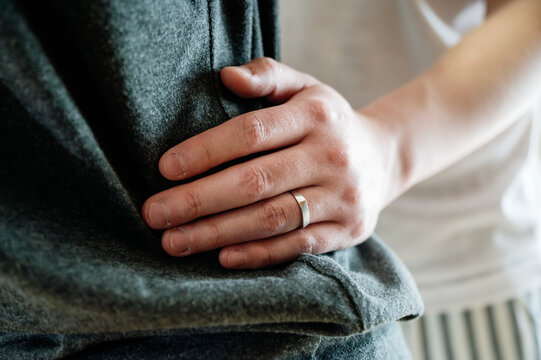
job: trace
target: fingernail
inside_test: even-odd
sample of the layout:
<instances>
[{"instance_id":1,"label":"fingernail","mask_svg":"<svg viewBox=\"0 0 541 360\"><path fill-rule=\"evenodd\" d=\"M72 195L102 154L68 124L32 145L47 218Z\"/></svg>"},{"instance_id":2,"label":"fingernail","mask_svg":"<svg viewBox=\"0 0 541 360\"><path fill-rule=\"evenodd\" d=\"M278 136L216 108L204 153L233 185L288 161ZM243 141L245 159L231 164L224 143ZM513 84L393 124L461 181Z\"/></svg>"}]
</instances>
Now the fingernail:
<instances>
[{"instance_id":1,"label":"fingernail","mask_svg":"<svg viewBox=\"0 0 541 360\"><path fill-rule=\"evenodd\" d=\"M243 66L239 66L238 69L242 72L252 81L258 82L260 81L259 77L255 74L248 68Z\"/></svg>"},{"instance_id":2,"label":"fingernail","mask_svg":"<svg viewBox=\"0 0 541 360\"><path fill-rule=\"evenodd\" d=\"M164 159L163 164L163 168L166 173L169 177L176 178L180 178L185 176L186 170L180 157L178 153L174 153L167 155Z\"/></svg>"},{"instance_id":3,"label":"fingernail","mask_svg":"<svg viewBox=\"0 0 541 360\"><path fill-rule=\"evenodd\" d=\"M180 255L186 253L190 251L191 239L189 235L185 229L181 228L176 228L169 231L169 243L171 248L176 254Z\"/></svg>"},{"instance_id":4,"label":"fingernail","mask_svg":"<svg viewBox=\"0 0 541 360\"><path fill-rule=\"evenodd\" d=\"M247 76L251 78L251 77L255 76L254 75L250 70L249 68L242 66L238 66L237 69L238 69L242 72Z\"/></svg>"},{"instance_id":5,"label":"fingernail","mask_svg":"<svg viewBox=\"0 0 541 360\"><path fill-rule=\"evenodd\" d=\"M246 256L244 252L241 248L237 248L239 249L230 250L227 258L229 267L240 267L244 266L247 262L247 260Z\"/></svg>"},{"instance_id":6,"label":"fingernail","mask_svg":"<svg viewBox=\"0 0 541 360\"><path fill-rule=\"evenodd\" d=\"M149 211L148 216L150 222L153 226L163 228L171 225L170 220L170 216L169 211L164 204L163 200L159 200L151 203L149 207Z\"/></svg>"}]
</instances>

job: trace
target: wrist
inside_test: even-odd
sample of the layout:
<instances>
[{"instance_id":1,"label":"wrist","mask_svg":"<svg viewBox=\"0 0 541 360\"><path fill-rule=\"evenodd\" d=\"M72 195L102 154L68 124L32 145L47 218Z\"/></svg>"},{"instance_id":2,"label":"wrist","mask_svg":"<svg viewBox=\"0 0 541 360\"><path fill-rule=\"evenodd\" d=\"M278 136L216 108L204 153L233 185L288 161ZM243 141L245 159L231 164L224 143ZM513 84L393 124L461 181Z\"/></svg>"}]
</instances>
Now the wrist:
<instances>
[{"instance_id":1,"label":"wrist","mask_svg":"<svg viewBox=\"0 0 541 360\"><path fill-rule=\"evenodd\" d=\"M400 88L380 98L358 111L363 116L369 119L379 131L382 142L381 146L385 147L387 169L390 179L389 203L411 187L434 173L434 169L438 169L443 160L437 151L446 140L437 136L443 129L442 123L447 118L436 89L438 74L434 71L428 71Z\"/></svg>"},{"instance_id":2,"label":"wrist","mask_svg":"<svg viewBox=\"0 0 541 360\"><path fill-rule=\"evenodd\" d=\"M384 180L382 185L383 189L382 200L382 209L386 206L409 188L411 181L411 159L404 147L404 139L403 134L394 122L388 121L370 108L364 108L357 111L361 122L365 124L363 127L364 132L368 128L371 135L372 144L375 152L375 158L378 159Z\"/></svg>"}]
</instances>

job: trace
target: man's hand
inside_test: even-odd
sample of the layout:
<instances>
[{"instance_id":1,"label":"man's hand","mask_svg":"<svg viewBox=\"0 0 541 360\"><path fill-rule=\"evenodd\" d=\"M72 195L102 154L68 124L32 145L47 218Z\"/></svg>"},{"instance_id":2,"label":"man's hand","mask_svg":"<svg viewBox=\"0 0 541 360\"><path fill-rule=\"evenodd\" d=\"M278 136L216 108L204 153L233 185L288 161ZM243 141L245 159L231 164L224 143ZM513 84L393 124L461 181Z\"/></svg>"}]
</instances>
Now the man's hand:
<instances>
[{"instance_id":1,"label":"man's hand","mask_svg":"<svg viewBox=\"0 0 541 360\"><path fill-rule=\"evenodd\" d=\"M278 105L241 115L179 144L165 153L158 164L161 174L169 180L187 179L225 162L248 155L270 150L274 151L187 184L177 186L152 196L143 204L142 215L148 225L155 229L164 229L161 246L172 256L185 256L222 247L218 261L226 268L259 268L293 260L301 253L319 254L355 245L367 239L374 229L380 211L390 198L391 159L389 155L392 147L383 127L354 111L343 97L331 88L306 75L268 58L259 58L243 66L225 68L221 73L223 83L237 95L248 98L263 97ZM288 191L297 189L307 200L312 223L300 230L301 212L295 199Z\"/></svg>"},{"instance_id":2,"label":"man's hand","mask_svg":"<svg viewBox=\"0 0 541 360\"><path fill-rule=\"evenodd\" d=\"M171 188L148 199L143 206L143 218L154 229L165 229L162 240L163 248L173 256L183 256L221 247L220 263L227 268L258 268L291 260L304 252L318 254L358 244L367 238L374 228L380 210L403 191L440 171L474 151L513 123L538 99L541 79L541 2L537 0L508 0L480 26L449 51L430 69L402 87L384 96L357 112L334 90L305 74L299 73L270 59L257 59L243 66L225 68L221 74L223 83L240 97L265 97L277 106L242 115L179 144L164 155L160 161L160 172L170 180L186 179L232 159L269 150L274 151L187 184ZM300 231L301 213L293 196L286 191L297 189L307 199L312 223Z\"/></svg>"}]
</instances>

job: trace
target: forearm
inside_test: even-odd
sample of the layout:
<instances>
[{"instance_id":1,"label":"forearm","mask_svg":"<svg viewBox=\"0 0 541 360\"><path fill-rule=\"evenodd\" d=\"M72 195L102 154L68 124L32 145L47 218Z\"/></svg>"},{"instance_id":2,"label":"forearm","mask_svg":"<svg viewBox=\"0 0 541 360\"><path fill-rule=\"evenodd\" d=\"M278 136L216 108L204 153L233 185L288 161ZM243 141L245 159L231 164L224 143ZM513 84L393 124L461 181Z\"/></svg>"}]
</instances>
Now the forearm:
<instances>
[{"instance_id":1,"label":"forearm","mask_svg":"<svg viewBox=\"0 0 541 360\"><path fill-rule=\"evenodd\" d=\"M397 180L389 197L389 201L413 185L442 170L481 146L506 128L524 112L541 93L541 0L514 0L499 8L484 24L464 38L461 43L449 51L429 70L405 86L362 109L360 113L381 123L391 138L390 166Z\"/></svg>"}]
</instances>

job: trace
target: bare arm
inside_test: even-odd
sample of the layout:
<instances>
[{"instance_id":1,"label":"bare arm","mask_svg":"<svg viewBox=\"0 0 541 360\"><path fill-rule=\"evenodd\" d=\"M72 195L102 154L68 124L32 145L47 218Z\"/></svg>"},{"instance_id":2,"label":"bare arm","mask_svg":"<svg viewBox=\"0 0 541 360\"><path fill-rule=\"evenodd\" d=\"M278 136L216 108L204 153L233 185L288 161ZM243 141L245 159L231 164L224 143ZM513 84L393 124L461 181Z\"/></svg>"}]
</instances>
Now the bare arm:
<instances>
[{"instance_id":1,"label":"bare arm","mask_svg":"<svg viewBox=\"0 0 541 360\"><path fill-rule=\"evenodd\" d=\"M395 171L395 178L400 180L390 195L392 199L406 189L441 170L467 155L491 139L515 121L541 94L541 0L513 0L509 1L493 0L488 3L489 17L484 24L464 38L462 42L445 54L430 70L403 87L360 110L361 114L382 121L388 128L395 152L390 155L395 160L390 162Z\"/></svg>"}]
</instances>

